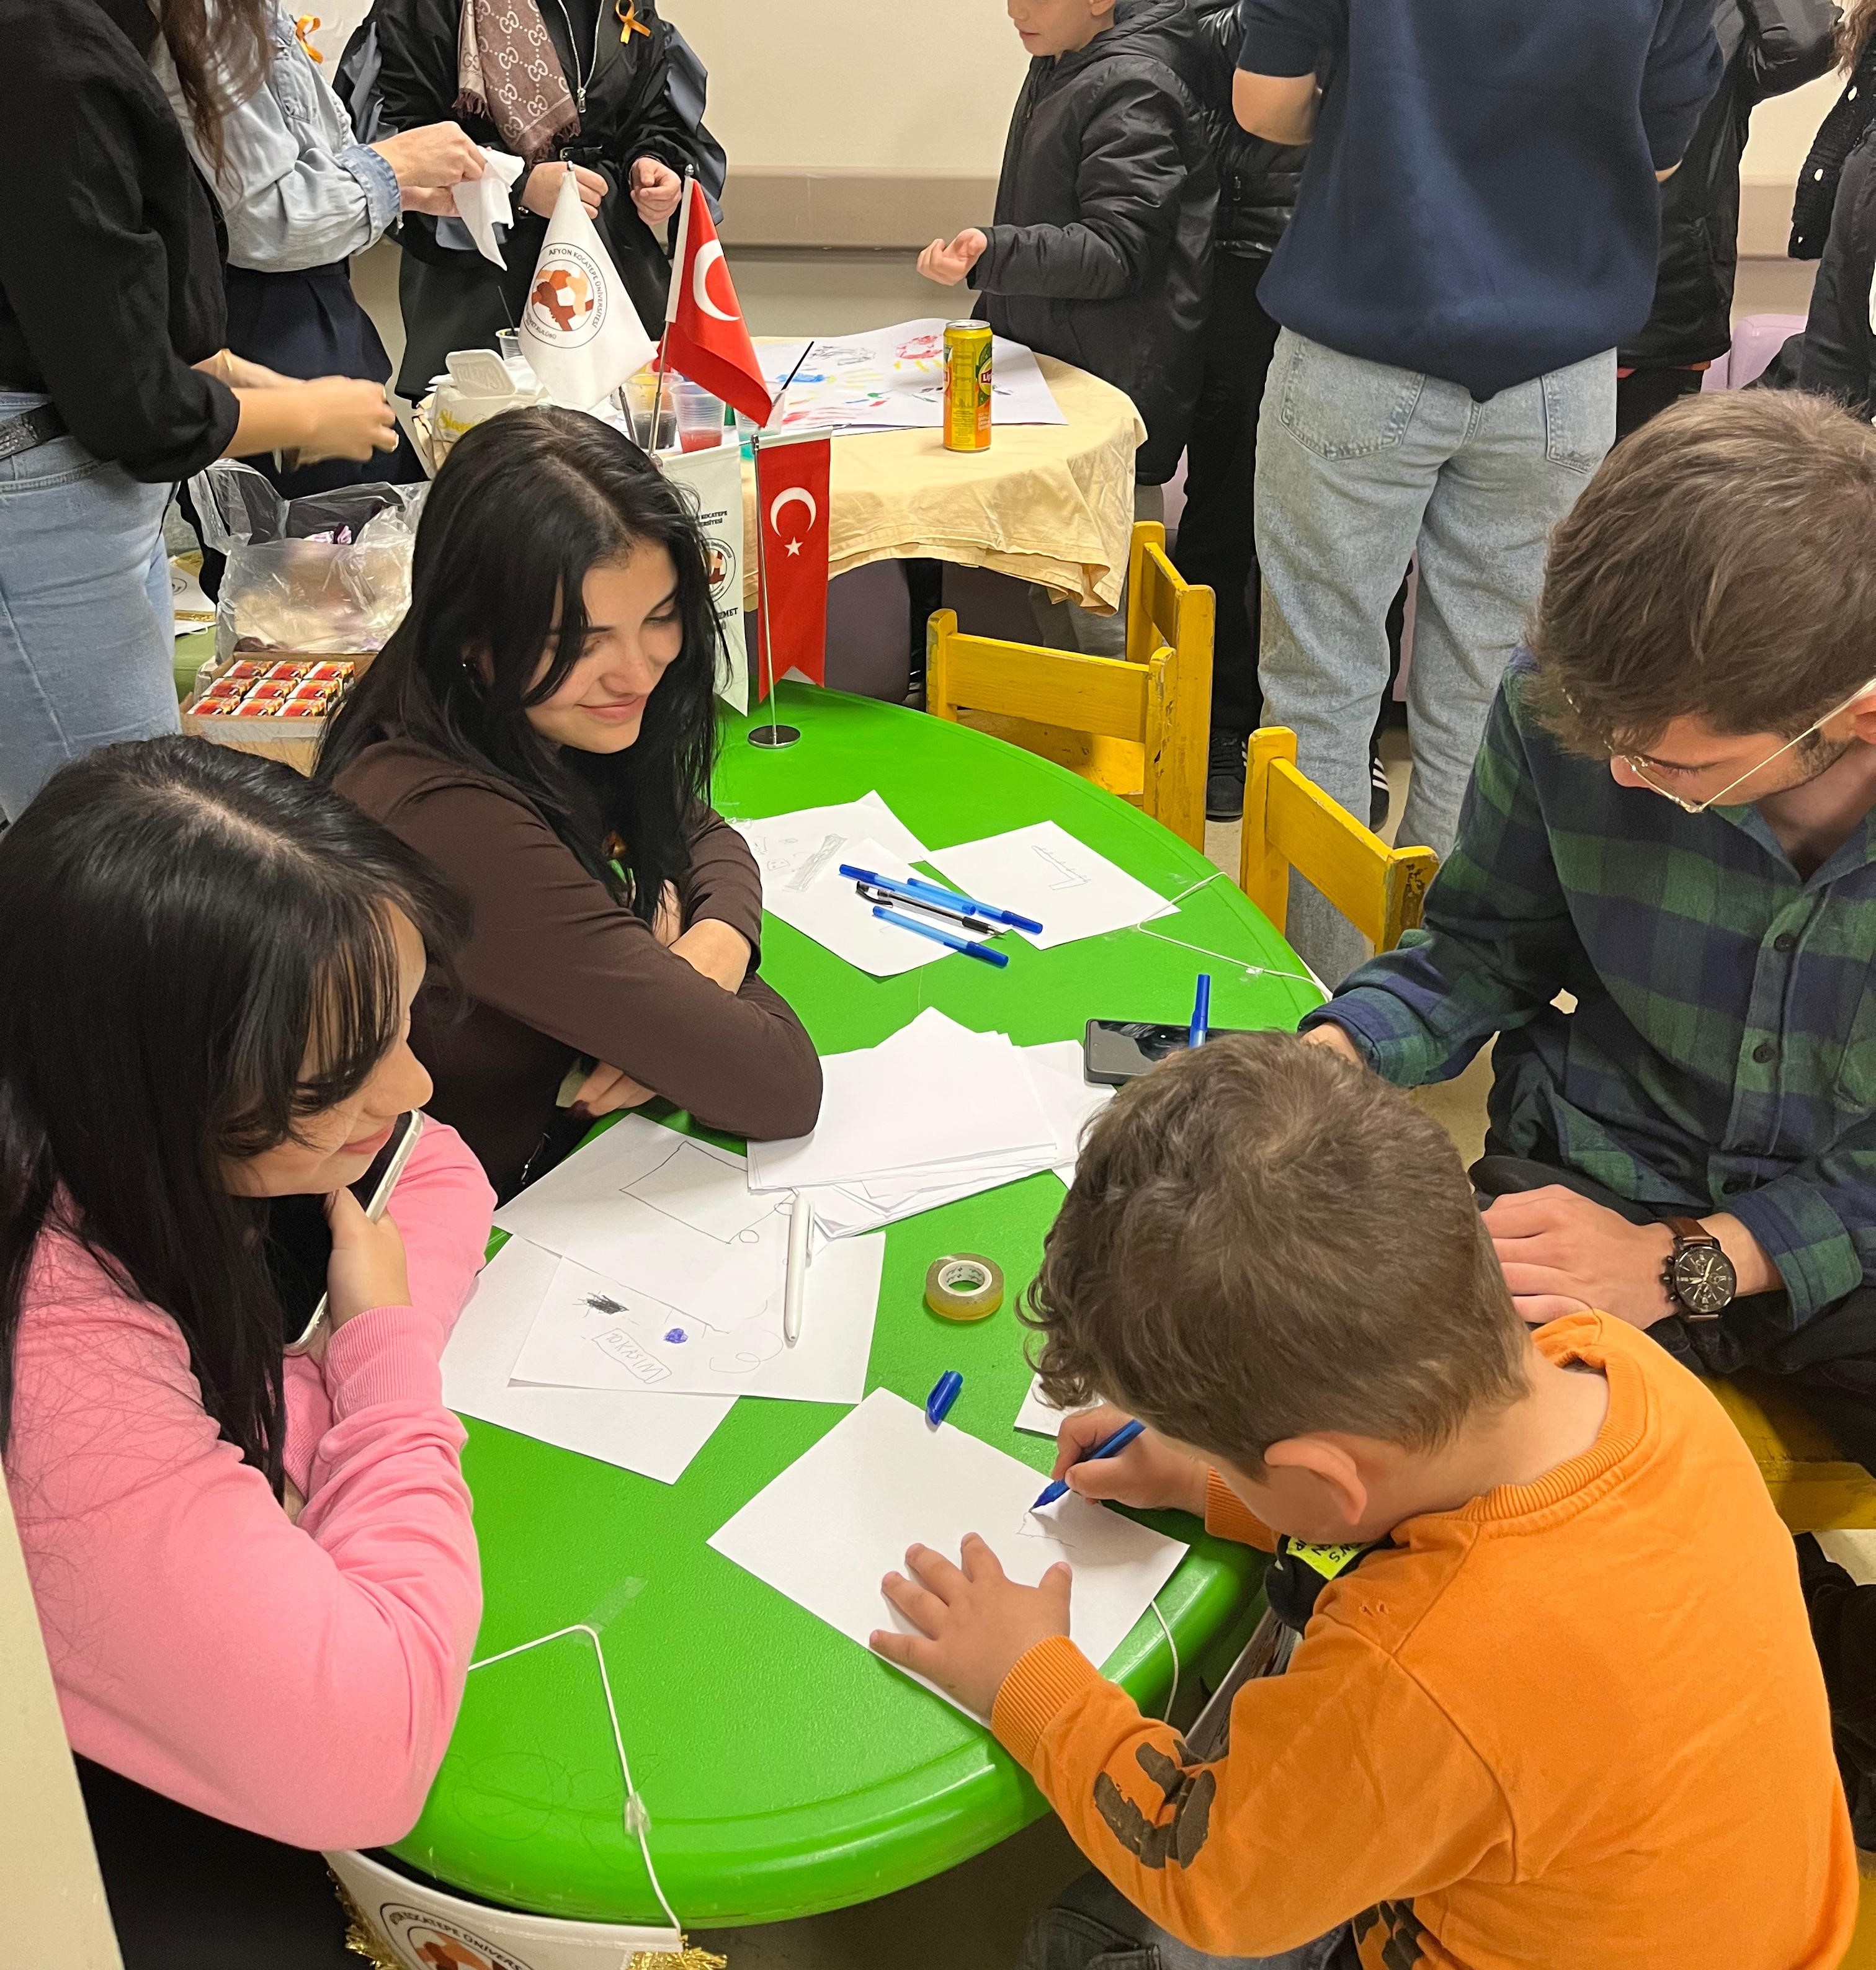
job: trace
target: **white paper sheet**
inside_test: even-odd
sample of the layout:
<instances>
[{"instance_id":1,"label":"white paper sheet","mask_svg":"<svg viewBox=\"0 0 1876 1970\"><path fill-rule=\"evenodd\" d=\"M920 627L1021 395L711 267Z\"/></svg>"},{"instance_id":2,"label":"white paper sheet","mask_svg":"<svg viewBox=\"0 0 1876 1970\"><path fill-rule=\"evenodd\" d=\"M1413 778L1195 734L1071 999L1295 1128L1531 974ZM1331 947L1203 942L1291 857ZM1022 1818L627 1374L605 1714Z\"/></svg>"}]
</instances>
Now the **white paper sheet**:
<instances>
[{"instance_id":1,"label":"white paper sheet","mask_svg":"<svg viewBox=\"0 0 1876 1970\"><path fill-rule=\"evenodd\" d=\"M481 179L461 181L452 187L452 201L482 256L505 270L505 263L494 226L512 227L515 221L509 192L522 171L524 161L518 157L481 146L485 168Z\"/></svg>"},{"instance_id":2,"label":"white paper sheet","mask_svg":"<svg viewBox=\"0 0 1876 1970\"><path fill-rule=\"evenodd\" d=\"M749 1146L749 1185L758 1191L857 1182L903 1172L915 1177L935 1169L955 1172L931 1182L961 1181L973 1165L1006 1164L1034 1156L1039 1168L1052 1164L1057 1139L1006 1037L974 1033L928 1007L916 1019L877 1047L824 1059L823 1104L817 1130L808 1136Z\"/></svg>"},{"instance_id":3,"label":"white paper sheet","mask_svg":"<svg viewBox=\"0 0 1876 1970\"><path fill-rule=\"evenodd\" d=\"M903 1571L907 1547L921 1543L955 1559L967 1533L984 1536L1011 1577L1032 1585L1058 1560L1072 1565L1071 1638L1093 1663L1104 1663L1175 1570L1187 1549L1176 1541L1071 1494L1039 1515L1028 1509L1045 1481L1032 1468L948 1425L931 1430L921 1410L884 1390L876 1391L726 1523L709 1541L710 1546L862 1646L876 1629L910 1627L883 1596L879 1582L888 1571Z\"/></svg>"},{"instance_id":4,"label":"white paper sheet","mask_svg":"<svg viewBox=\"0 0 1876 1970\"><path fill-rule=\"evenodd\" d=\"M886 1240L876 1236L824 1245L808 1265L798 1344L786 1348L782 1334L782 1305L785 1273L785 1218L770 1219L784 1227L774 1250L773 1289L759 1306L719 1312L699 1295L688 1312L563 1259L511 1373L515 1383L638 1391L671 1396L710 1394L853 1403L863 1396L878 1301Z\"/></svg>"},{"instance_id":5,"label":"white paper sheet","mask_svg":"<svg viewBox=\"0 0 1876 1970\"><path fill-rule=\"evenodd\" d=\"M1034 1154L1006 1162L987 1161L907 1178L876 1177L857 1183L815 1187L810 1192L818 1226L829 1237L840 1238L871 1230L1031 1176L1047 1167L1067 1186L1072 1182L1082 1134L1088 1121L1112 1098L1113 1089L1087 1085L1082 1077L1082 1051L1079 1042L1065 1042L1015 1050L1029 1074L1056 1144L1045 1159Z\"/></svg>"},{"instance_id":6,"label":"white paper sheet","mask_svg":"<svg viewBox=\"0 0 1876 1970\"><path fill-rule=\"evenodd\" d=\"M561 1263L556 1255L519 1238L512 1238L483 1272L442 1357L444 1401L456 1411L668 1484L675 1483L733 1406L733 1398L711 1396L670 1396L585 1390L510 1386L509 1373Z\"/></svg>"},{"instance_id":7,"label":"white paper sheet","mask_svg":"<svg viewBox=\"0 0 1876 1970\"><path fill-rule=\"evenodd\" d=\"M915 873L910 862L868 834L847 839L837 850L827 853L827 845L838 837L818 824L806 834L782 833L775 823L744 823L740 827L764 866L766 909L857 968L879 977L892 977L955 954L945 946L874 917L873 904L860 896L854 879L839 873L843 864L863 868L892 881L904 882ZM933 918L934 925L962 937L969 935L961 925ZM792 872L777 878L769 872L792 864Z\"/></svg>"},{"instance_id":8,"label":"white paper sheet","mask_svg":"<svg viewBox=\"0 0 1876 1970\"><path fill-rule=\"evenodd\" d=\"M941 429L943 421L945 317L915 319L855 336L815 340L805 351L800 340L761 344L757 353L772 391L795 372L771 429ZM1067 422L1030 349L998 336L993 345L993 425L1061 425Z\"/></svg>"},{"instance_id":9,"label":"white paper sheet","mask_svg":"<svg viewBox=\"0 0 1876 1970\"><path fill-rule=\"evenodd\" d=\"M1013 1423L1017 1429L1052 1438L1058 1437L1063 1420L1071 1412L1058 1409L1047 1402L1042 1394L1039 1377L1033 1378L1029 1391Z\"/></svg>"},{"instance_id":10,"label":"white paper sheet","mask_svg":"<svg viewBox=\"0 0 1876 1970\"><path fill-rule=\"evenodd\" d=\"M1049 821L1033 826L933 853L928 858L953 885L975 899L1043 923L1042 934L1019 933L1041 950L1104 934L1175 912L1173 905Z\"/></svg>"}]
</instances>

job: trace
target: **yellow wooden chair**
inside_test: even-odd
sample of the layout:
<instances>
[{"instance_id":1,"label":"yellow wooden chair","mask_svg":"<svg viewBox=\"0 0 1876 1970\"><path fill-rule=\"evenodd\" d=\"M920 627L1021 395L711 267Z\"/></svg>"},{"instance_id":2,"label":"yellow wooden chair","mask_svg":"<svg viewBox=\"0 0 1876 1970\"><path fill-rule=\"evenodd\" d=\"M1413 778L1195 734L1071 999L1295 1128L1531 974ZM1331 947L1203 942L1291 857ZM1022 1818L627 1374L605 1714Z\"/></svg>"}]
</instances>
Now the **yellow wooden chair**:
<instances>
[{"instance_id":1,"label":"yellow wooden chair","mask_svg":"<svg viewBox=\"0 0 1876 1970\"><path fill-rule=\"evenodd\" d=\"M1428 848L1392 849L1298 770L1295 733L1283 728L1265 728L1252 735L1249 756L1241 847L1240 886L1281 933L1286 925L1290 873L1294 868L1382 951L1395 947L1404 931L1420 924L1427 889L1438 870L1438 857Z\"/></svg>"},{"instance_id":2,"label":"yellow wooden chair","mask_svg":"<svg viewBox=\"0 0 1876 1970\"><path fill-rule=\"evenodd\" d=\"M1709 1385L1752 1451L1782 1520L1793 1533L1876 1528L1876 1480L1861 1464L1844 1460L1829 1435L1783 1389L1776 1377L1750 1372Z\"/></svg>"},{"instance_id":3,"label":"yellow wooden chair","mask_svg":"<svg viewBox=\"0 0 1876 1970\"><path fill-rule=\"evenodd\" d=\"M928 630L927 707L931 713L987 731L1058 763L1140 808L1194 847L1203 849L1214 609L1211 590L1184 582L1165 553L1163 526L1143 522L1135 526L1130 561L1127 649L1126 660L1080 657L1019 642L960 635L953 612L935 614ZM1132 678L1108 676L1117 669L1135 671Z\"/></svg>"}]
</instances>

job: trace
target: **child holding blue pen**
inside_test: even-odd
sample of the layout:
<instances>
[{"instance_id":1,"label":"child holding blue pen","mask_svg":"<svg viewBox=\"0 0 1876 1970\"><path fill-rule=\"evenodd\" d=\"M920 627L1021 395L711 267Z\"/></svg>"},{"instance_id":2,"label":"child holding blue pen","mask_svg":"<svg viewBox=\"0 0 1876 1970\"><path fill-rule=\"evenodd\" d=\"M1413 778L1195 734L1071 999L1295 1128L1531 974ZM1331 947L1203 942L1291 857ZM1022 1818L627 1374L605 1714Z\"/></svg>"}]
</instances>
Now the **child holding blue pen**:
<instances>
[{"instance_id":1,"label":"child holding blue pen","mask_svg":"<svg viewBox=\"0 0 1876 1970\"><path fill-rule=\"evenodd\" d=\"M1826 1970L1841 1961L1857 1912L1857 1865L1792 1549L1747 1447L1702 1386L1634 1327L1587 1311L1529 1332L1513 1308L1455 1150L1439 1126L1367 1074L1276 1033L1216 1038L1129 1083L1094 1126L1028 1302L1051 1401L1112 1403L1066 1419L1055 1477L1087 1498L1192 1513L1216 1536L1270 1549L1276 1536L1371 1550L1321 1585L1286 1671L1237 1689L1221 1754L1199 1756L1179 1729L1146 1716L1068 1641L1069 1569L1030 1588L1010 1582L980 1538L951 1559L915 1546L884 1591L919 1633L876 1633L873 1647L987 1716L1099 1870L1071 1888L1032 1931L1023 1970Z\"/></svg>"}]
</instances>

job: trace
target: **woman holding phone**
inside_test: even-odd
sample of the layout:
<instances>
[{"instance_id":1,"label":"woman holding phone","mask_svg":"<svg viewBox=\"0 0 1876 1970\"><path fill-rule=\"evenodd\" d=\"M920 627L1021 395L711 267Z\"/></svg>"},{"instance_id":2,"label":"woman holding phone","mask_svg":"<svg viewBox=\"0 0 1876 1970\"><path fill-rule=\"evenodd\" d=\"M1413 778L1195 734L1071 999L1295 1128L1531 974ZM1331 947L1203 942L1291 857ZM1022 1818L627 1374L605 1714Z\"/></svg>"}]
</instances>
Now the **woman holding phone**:
<instances>
[{"instance_id":1,"label":"woman holding phone","mask_svg":"<svg viewBox=\"0 0 1876 1970\"><path fill-rule=\"evenodd\" d=\"M757 977L762 921L761 878L747 844L710 808L718 640L701 532L682 494L623 435L584 414L535 408L502 414L460 439L437 478L418 530L410 610L328 734L317 772L440 866L473 902L476 928L461 968L469 1016L445 1020L420 1002L415 1045L437 1084L433 1111L462 1131L504 1198L571 1149L593 1117L663 1097L726 1133L767 1140L808 1133L818 1118L821 1071L814 1045L788 1005Z\"/></svg>"},{"instance_id":2,"label":"woman holding phone","mask_svg":"<svg viewBox=\"0 0 1876 1970\"><path fill-rule=\"evenodd\" d=\"M414 1824L450 1738L480 1615L480 1577L457 1419L442 1404L439 1356L482 1260L493 1200L481 1171L447 1126L425 1127L379 1221L351 1193L431 1091L408 1045L409 1007L431 962L445 963L464 927L462 906L419 859L348 804L275 763L174 737L103 749L60 771L0 844L0 1452L126 1968L341 1970L345 1926L316 1850L393 1842ZM271 1214L306 1196L324 1199L326 1323L311 1354L285 1357L307 1315L281 1288Z\"/></svg>"}]
</instances>

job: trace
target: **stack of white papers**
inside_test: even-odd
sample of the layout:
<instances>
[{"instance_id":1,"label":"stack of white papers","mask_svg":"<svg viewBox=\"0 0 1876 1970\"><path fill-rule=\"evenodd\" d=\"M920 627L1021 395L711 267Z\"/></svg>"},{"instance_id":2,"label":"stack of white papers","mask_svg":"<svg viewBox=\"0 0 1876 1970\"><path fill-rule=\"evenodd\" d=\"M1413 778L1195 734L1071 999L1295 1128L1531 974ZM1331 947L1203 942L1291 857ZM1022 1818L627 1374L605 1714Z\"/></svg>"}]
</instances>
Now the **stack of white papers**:
<instances>
[{"instance_id":1,"label":"stack of white papers","mask_svg":"<svg viewBox=\"0 0 1876 1970\"><path fill-rule=\"evenodd\" d=\"M828 1238L843 1239L1049 1169L1071 1182L1084 1125L1112 1093L1084 1084L1080 1045L1072 1042L1019 1050L1005 1035L975 1033L931 1008L878 1047L825 1059L821 1119L811 1136L749 1146L749 1182L755 1194L800 1190L814 1208L818 1230Z\"/></svg>"},{"instance_id":2,"label":"stack of white papers","mask_svg":"<svg viewBox=\"0 0 1876 1970\"><path fill-rule=\"evenodd\" d=\"M1092 1662L1102 1665L1123 1640L1185 1555L1183 1544L1071 1494L1039 1513L1029 1508L1044 1481L1031 1468L949 1425L931 1430L921 1412L889 1390L876 1391L728 1521L708 1542L717 1551L863 1647L876 1629L912 1629L883 1596L880 1582L889 1571L904 1572L908 1546L921 1543L955 1560L967 1533L983 1536L1011 1578L1032 1586L1058 1561L1073 1569L1071 1638Z\"/></svg>"},{"instance_id":3,"label":"stack of white papers","mask_svg":"<svg viewBox=\"0 0 1876 1970\"><path fill-rule=\"evenodd\" d=\"M859 895L853 879L839 873L843 864L865 869L892 882L905 882L915 873L912 863L925 857L926 850L875 792L857 801L736 824L762 870L765 909L847 961L876 977L892 977L952 954L943 944L875 918L873 905ZM955 924L938 920L935 926L982 942Z\"/></svg>"},{"instance_id":4,"label":"stack of white papers","mask_svg":"<svg viewBox=\"0 0 1876 1970\"><path fill-rule=\"evenodd\" d=\"M1104 935L1174 913L1175 905L1050 821L934 853L929 859L952 886L973 899L1043 924L1041 934L1020 933L1040 950Z\"/></svg>"}]
</instances>

